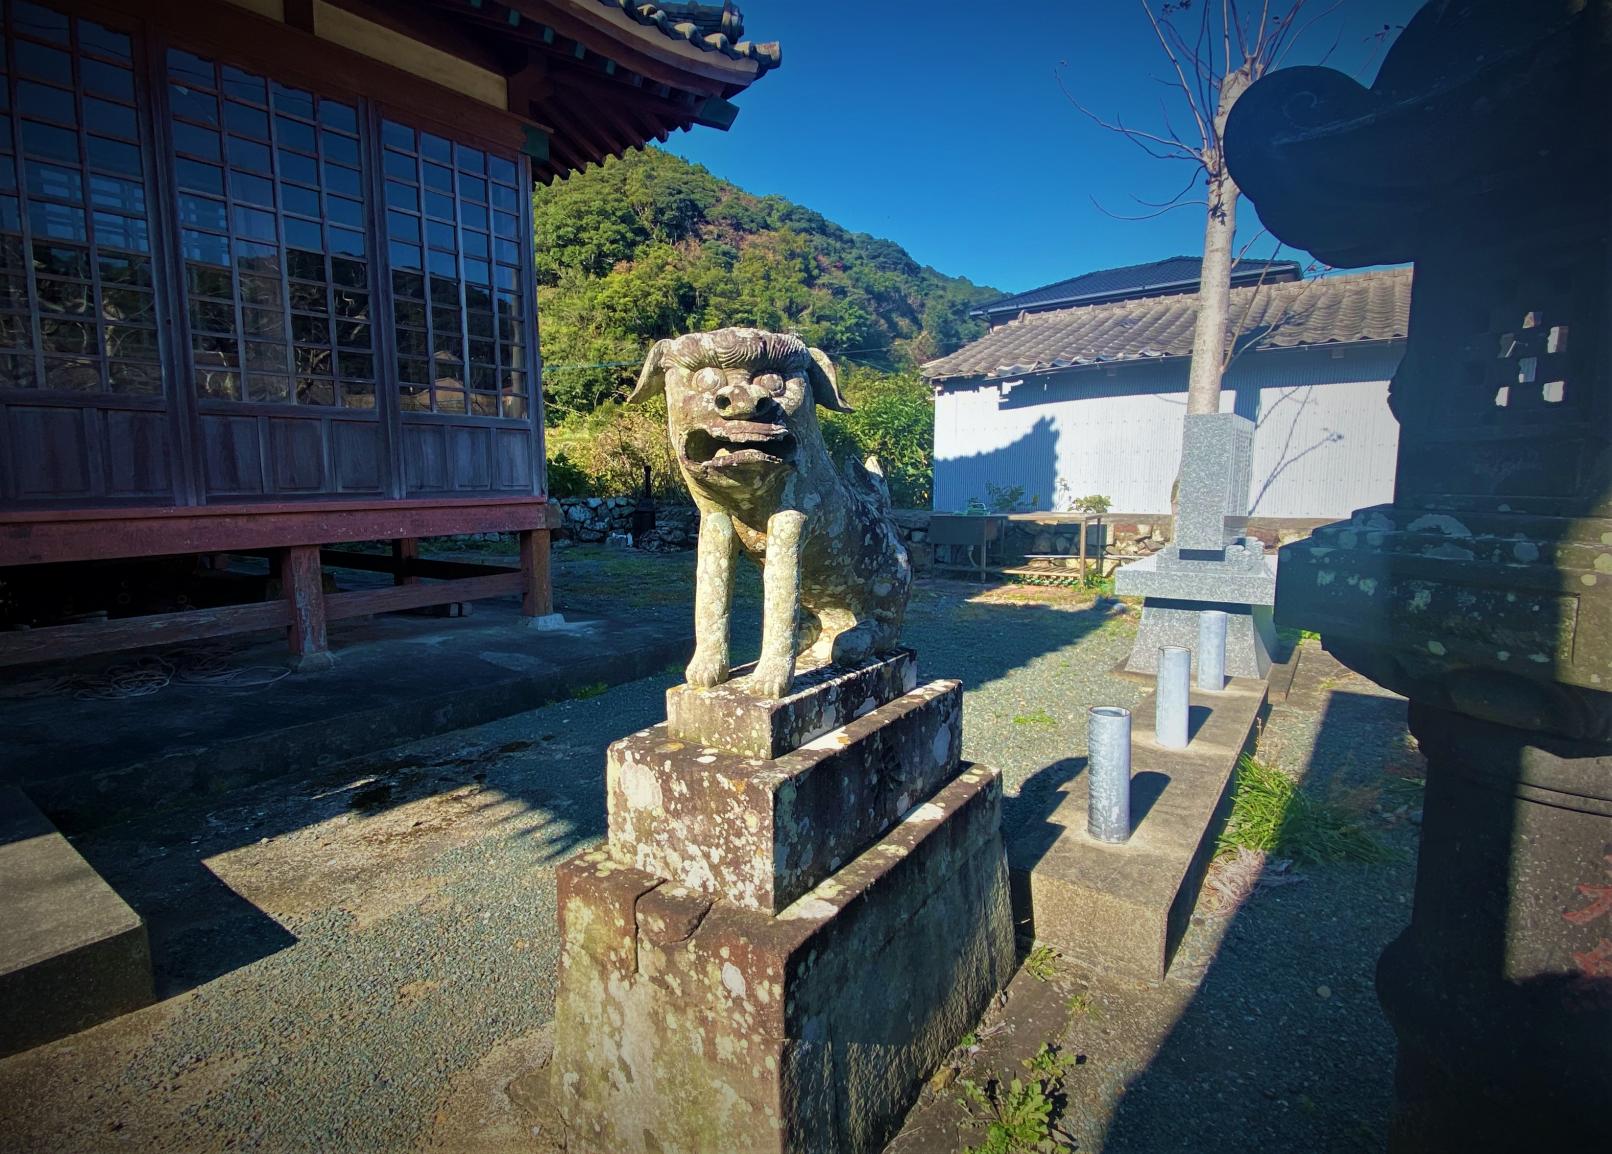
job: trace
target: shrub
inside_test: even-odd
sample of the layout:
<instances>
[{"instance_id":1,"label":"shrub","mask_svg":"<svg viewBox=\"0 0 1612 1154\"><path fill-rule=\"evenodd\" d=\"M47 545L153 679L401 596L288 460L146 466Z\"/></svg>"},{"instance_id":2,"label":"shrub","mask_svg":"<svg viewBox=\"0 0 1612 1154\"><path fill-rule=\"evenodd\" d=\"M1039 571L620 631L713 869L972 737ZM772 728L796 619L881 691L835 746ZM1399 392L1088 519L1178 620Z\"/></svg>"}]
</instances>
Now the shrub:
<instances>
[{"instance_id":1,"label":"shrub","mask_svg":"<svg viewBox=\"0 0 1612 1154\"><path fill-rule=\"evenodd\" d=\"M570 418L547 431L551 490L556 496L577 495L625 496L641 492L645 465L649 466L653 491L660 500L687 501L687 495L678 472L666 432L664 402L656 400L640 408L609 403L584 416ZM568 480L584 485L581 492L561 492L554 476L555 462L563 458L573 470Z\"/></svg>"},{"instance_id":2,"label":"shrub","mask_svg":"<svg viewBox=\"0 0 1612 1154\"><path fill-rule=\"evenodd\" d=\"M585 470L571 459L565 450L561 449L547 460L547 478L549 495L554 498L585 496L594 493L594 483Z\"/></svg>"},{"instance_id":3,"label":"shrub","mask_svg":"<svg viewBox=\"0 0 1612 1154\"><path fill-rule=\"evenodd\" d=\"M930 391L915 374L882 373L853 366L842 367L841 386L855 411L846 415L819 411L825 440L831 456L842 462L850 457L860 461L871 455L878 459L896 508L928 508L931 496L933 451L933 405Z\"/></svg>"}]
</instances>

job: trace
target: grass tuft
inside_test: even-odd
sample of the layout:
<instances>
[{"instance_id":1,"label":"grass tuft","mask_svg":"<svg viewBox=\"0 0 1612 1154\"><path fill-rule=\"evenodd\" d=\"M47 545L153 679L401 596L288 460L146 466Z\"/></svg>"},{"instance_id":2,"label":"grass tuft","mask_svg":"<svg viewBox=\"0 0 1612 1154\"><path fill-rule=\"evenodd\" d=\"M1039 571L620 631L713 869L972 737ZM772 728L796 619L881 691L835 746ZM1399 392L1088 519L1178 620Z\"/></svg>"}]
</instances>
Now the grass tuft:
<instances>
[{"instance_id":1,"label":"grass tuft","mask_svg":"<svg viewBox=\"0 0 1612 1154\"><path fill-rule=\"evenodd\" d=\"M571 692L571 697L576 700L584 700L600 696L608 691L609 687L605 682L598 682L575 687Z\"/></svg>"},{"instance_id":2,"label":"grass tuft","mask_svg":"<svg viewBox=\"0 0 1612 1154\"><path fill-rule=\"evenodd\" d=\"M1231 815L1217 842L1217 855L1232 856L1241 848L1275 854L1306 864L1342 862L1375 863L1392 860L1394 852L1361 827L1345 807L1304 794L1297 781L1279 768L1268 766L1245 754L1239 760Z\"/></svg>"},{"instance_id":3,"label":"grass tuft","mask_svg":"<svg viewBox=\"0 0 1612 1154\"><path fill-rule=\"evenodd\" d=\"M1032 713L1014 716L1012 720L1013 724L1044 727L1053 727L1057 726L1057 721L1043 709L1039 709Z\"/></svg>"}]
</instances>

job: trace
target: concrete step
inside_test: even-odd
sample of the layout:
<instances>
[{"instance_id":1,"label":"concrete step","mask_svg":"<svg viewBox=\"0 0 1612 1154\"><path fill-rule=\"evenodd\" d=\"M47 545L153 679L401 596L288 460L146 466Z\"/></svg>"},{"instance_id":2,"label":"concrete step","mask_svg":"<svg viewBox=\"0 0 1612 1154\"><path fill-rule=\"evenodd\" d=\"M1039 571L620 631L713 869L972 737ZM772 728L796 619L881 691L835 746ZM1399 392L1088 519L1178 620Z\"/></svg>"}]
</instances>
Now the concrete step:
<instances>
[{"instance_id":1,"label":"concrete step","mask_svg":"<svg viewBox=\"0 0 1612 1154\"><path fill-rule=\"evenodd\" d=\"M0 1057L25 1050L149 1004L154 1000L152 970L145 924L31 802L17 789L0 788Z\"/></svg>"}]
</instances>

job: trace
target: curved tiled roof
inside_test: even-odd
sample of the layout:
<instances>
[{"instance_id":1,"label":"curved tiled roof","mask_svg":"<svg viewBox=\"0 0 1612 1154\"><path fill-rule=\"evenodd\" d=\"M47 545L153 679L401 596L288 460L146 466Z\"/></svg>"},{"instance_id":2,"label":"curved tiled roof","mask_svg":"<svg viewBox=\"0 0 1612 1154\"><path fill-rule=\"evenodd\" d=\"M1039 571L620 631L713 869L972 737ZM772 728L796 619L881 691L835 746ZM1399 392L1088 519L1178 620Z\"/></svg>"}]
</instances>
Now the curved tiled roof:
<instances>
[{"instance_id":1,"label":"curved tiled roof","mask_svg":"<svg viewBox=\"0 0 1612 1154\"><path fill-rule=\"evenodd\" d=\"M1094 271L988 302L972 310L970 315L986 317L1094 303L1104 299L1131 298L1195 290L1201 277L1202 257L1178 256L1141 264ZM1235 263L1232 284L1246 283L1263 278L1264 283L1298 279L1301 270L1296 262L1245 259Z\"/></svg>"},{"instance_id":2,"label":"curved tiled roof","mask_svg":"<svg viewBox=\"0 0 1612 1154\"><path fill-rule=\"evenodd\" d=\"M1123 301L1028 314L998 327L979 340L921 367L928 380L1010 377L1089 364L1190 356L1197 313L1197 293ZM1238 337L1252 350L1405 338L1407 332L1412 276L1410 267L1232 289L1230 315L1234 322L1247 315Z\"/></svg>"},{"instance_id":3,"label":"curved tiled roof","mask_svg":"<svg viewBox=\"0 0 1612 1154\"><path fill-rule=\"evenodd\" d=\"M618 9L640 24L653 25L669 37L686 41L706 51L718 52L733 59L755 60L762 72L781 65L781 50L776 42L757 44L739 39L744 31L743 14L731 1L716 5L696 3L645 3L640 0L597 0L601 5Z\"/></svg>"}]
</instances>

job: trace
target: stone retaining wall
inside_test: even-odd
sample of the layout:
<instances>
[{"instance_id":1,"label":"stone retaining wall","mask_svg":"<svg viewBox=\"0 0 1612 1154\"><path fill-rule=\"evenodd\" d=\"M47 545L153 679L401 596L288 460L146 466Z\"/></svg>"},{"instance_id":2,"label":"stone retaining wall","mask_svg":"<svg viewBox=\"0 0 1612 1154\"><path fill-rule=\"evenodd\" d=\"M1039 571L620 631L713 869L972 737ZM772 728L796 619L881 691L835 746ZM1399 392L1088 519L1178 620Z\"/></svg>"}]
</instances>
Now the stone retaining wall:
<instances>
[{"instance_id":1,"label":"stone retaining wall","mask_svg":"<svg viewBox=\"0 0 1612 1154\"><path fill-rule=\"evenodd\" d=\"M555 534L555 545L604 542L614 535L631 533L636 497L568 497L557 500L563 512L563 525ZM1060 518L1018 516L1009 521L1004 552L1009 559L1021 559L1027 554L1078 554L1078 525ZM1109 557L1125 560L1148 556L1162 547L1167 540L1168 518L1119 513L1104 517ZM634 546L654 551L676 551L695 547L699 512L691 505L660 503L656 510L656 530ZM927 537L932 511L919 509L896 509L892 517L918 573L931 569L935 552ZM1271 548L1305 537L1325 519L1254 518L1248 530ZM463 540L496 540L513 534L468 534Z\"/></svg>"}]
</instances>

